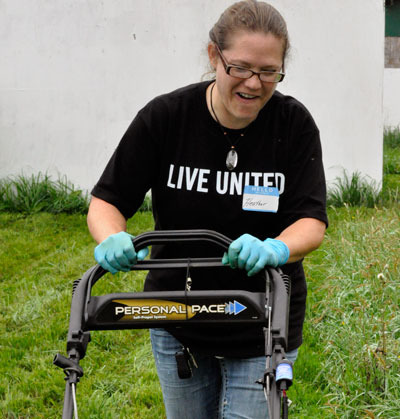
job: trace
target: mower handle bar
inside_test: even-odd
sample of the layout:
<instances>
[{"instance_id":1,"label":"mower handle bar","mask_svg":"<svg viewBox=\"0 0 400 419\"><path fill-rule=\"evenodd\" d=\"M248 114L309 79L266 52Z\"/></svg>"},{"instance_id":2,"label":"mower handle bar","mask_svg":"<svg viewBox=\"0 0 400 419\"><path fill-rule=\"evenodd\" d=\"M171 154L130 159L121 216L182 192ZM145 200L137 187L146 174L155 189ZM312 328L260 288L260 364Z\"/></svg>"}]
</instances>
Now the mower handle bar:
<instances>
[{"instance_id":1,"label":"mower handle bar","mask_svg":"<svg viewBox=\"0 0 400 419\"><path fill-rule=\"evenodd\" d=\"M87 306L91 296L91 289L96 282L108 272L97 264L84 273L81 279L75 282L71 307L71 313L67 341L67 350L69 357L74 360L77 365L85 355L87 345L90 339L90 331L85 331L83 326L87 320ZM171 230L144 233L132 239L136 252L152 244L157 244L199 242L213 243L227 250L232 240L221 234L210 230ZM272 306L277 310L272 319L272 329L276 342L286 342L287 337L288 301L288 292L281 277L275 269L266 268L266 279L275 289ZM223 267L221 256L220 258L157 259L140 261L132 267L132 270L167 269L190 267ZM71 404L71 385L67 380L64 404L63 418L72 417Z\"/></svg>"},{"instance_id":2,"label":"mower handle bar","mask_svg":"<svg viewBox=\"0 0 400 419\"><path fill-rule=\"evenodd\" d=\"M151 244L164 244L172 242L182 243L195 242L209 242L218 245L226 250L232 242L232 240L220 233L210 230L168 230L147 232L135 237L132 239L136 252Z\"/></svg>"},{"instance_id":3,"label":"mower handle bar","mask_svg":"<svg viewBox=\"0 0 400 419\"><path fill-rule=\"evenodd\" d=\"M133 238L132 241L136 251L138 251L150 245L156 244L181 243L199 242L212 243L220 247L225 250L227 250L232 240L220 233L210 230L168 230L164 231L154 231L141 234ZM73 342L77 343L82 341L82 319L86 322L87 312L86 308L91 296L91 290L95 283L108 272L98 264L88 270L76 284L74 287L73 296L71 304L71 313L75 313L70 318L68 341L72 346L76 346ZM223 266L221 257L219 258L167 259L158 259L138 261L130 270L168 269L191 267L219 267Z\"/></svg>"},{"instance_id":4,"label":"mower handle bar","mask_svg":"<svg viewBox=\"0 0 400 419\"><path fill-rule=\"evenodd\" d=\"M84 357L86 342L86 336L88 332L84 330L83 325L87 324L88 318L87 307L91 298L91 290L94 284L103 276L108 272L97 264L84 273L81 279L75 282L71 307L71 312L67 343L67 351L74 348L81 353L80 358ZM175 230L169 231L159 231L144 233L134 238L133 242L139 250L151 244L156 244L176 242L210 242L218 245L225 250L228 248L232 240L219 233L209 230L189 230L185 231ZM132 267L132 270L167 269L194 267L224 267L221 257L215 258L173 259L157 259L145 261L140 261ZM266 279L269 284L271 279L273 288L277 287L277 297L285 294L283 281L275 279L278 277L272 273L276 270L268 268ZM274 318L286 318L285 309L285 305L280 301L276 301L275 308L279 311L283 312Z\"/></svg>"}]
</instances>

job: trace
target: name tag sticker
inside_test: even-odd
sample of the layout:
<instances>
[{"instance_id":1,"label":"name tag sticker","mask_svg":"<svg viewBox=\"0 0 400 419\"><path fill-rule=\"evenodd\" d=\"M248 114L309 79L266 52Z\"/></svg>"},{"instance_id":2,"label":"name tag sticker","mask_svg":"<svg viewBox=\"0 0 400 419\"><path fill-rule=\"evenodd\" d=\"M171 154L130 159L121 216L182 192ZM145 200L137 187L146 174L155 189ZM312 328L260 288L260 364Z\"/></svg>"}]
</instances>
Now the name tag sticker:
<instances>
[{"instance_id":1,"label":"name tag sticker","mask_svg":"<svg viewBox=\"0 0 400 419\"><path fill-rule=\"evenodd\" d=\"M243 194L243 198L242 209L247 211L270 212L276 213L278 211L279 201L279 192L277 187L266 187L246 185Z\"/></svg>"}]
</instances>

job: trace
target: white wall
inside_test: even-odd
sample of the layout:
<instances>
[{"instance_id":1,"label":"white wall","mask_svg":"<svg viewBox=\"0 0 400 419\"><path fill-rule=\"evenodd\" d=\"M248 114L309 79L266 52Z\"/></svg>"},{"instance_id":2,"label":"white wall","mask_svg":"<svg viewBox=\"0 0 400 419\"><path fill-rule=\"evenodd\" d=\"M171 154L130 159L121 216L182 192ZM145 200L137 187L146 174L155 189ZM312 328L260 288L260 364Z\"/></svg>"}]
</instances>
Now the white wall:
<instances>
[{"instance_id":1,"label":"white wall","mask_svg":"<svg viewBox=\"0 0 400 419\"><path fill-rule=\"evenodd\" d=\"M388 127L400 127L400 68L385 68L384 73L384 98L383 102L384 116L384 125Z\"/></svg>"},{"instance_id":2,"label":"white wall","mask_svg":"<svg viewBox=\"0 0 400 419\"><path fill-rule=\"evenodd\" d=\"M382 0L335 0L327 1L309 0L305 1L281 0L272 0L272 4L280 8L288 23L293 45L291 64L288 69L289 75L283 91L302 100L312 113L320 128L323 146L325 169L329 181L341 175L344 167L349 173L358 171L380 182L382 178L383 150L382 96L384 59L384 12Z\"/></svg>"},{"instance_id":3,"label":"white wall","mask_svg":"<svg viewBox=\"0 0 400 419\"><path fill-rule=\"evenodd\" d=\"M0 49L3 55L0 70L0 178L11 174L44 172L65 174L73 183L89 190L99 176L121 136L138 110L154 96L198 80L207 71L206 46L209 30L225 7L234 2L229 0L2 0L0 4ZM350 172L359 171L380 181L382 173L382 102L384 34L383 0L271 0L287 20L293 46L286 79L279 88L282 92L295 96L310 109L321 131L327 177L331 180L345 168Z\"/></svg>"}]
</instances>

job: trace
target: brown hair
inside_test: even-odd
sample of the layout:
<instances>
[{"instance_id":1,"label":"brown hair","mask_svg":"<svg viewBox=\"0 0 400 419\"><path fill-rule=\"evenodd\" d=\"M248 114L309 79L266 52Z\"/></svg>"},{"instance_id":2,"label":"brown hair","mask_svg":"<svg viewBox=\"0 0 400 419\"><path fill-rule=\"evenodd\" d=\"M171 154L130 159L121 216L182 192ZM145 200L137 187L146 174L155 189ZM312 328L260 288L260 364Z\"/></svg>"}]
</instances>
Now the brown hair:
<instances>
[{"instance_id":1,"label":"brown hair","mask_svg":"<svg viewBox=\"0 0 400 419\"><path fill-rule=\"evenodd\" d=\"M221 50L228 49L230 40L232 34L241 30L253 32L261 32L266 34L270 33L283 41L283 63L290 47L289 38L286 23L281 14L272 6L265 2L254 0L244 0L233 4L224 11L209 33L211 41L218 45Z\"/></svg>"}]
</instances>

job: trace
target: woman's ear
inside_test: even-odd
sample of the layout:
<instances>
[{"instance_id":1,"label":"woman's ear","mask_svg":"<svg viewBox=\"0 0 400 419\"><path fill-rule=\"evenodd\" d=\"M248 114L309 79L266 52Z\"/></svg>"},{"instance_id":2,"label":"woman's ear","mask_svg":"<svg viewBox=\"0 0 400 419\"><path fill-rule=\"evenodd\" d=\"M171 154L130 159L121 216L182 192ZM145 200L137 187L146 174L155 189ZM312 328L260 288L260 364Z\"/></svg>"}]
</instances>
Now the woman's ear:
<instances>
[{"instance_id":1,"label":"woman's ear","mask_svg":"<svg viewBox=\"0 0 400 419\"><path fill-rule=\"evenodd\" d=\"M211 67L215 70L216 70L218 58L218 54L216 46L213 42L210 42L208 45L208 55Z\"/></svg>"}]
</instances>

